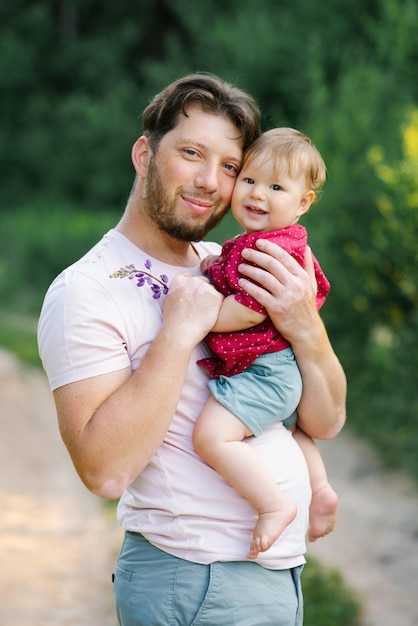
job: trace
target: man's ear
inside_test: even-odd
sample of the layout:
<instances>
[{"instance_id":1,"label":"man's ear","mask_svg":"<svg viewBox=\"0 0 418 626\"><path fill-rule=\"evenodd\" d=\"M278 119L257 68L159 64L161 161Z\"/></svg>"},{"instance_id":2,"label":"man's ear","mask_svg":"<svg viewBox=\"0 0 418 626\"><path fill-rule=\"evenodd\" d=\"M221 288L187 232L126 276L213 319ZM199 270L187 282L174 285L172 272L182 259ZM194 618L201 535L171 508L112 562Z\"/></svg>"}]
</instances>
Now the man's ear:
<instances>
[{"instance_id":1,"label":"man's ear","mask_svg":"<svg viewBox=\"0 0 418 626\"><path fill-rule=\"evenodd\" d=\"M300 202L299 211L299 216L300 216L307 212L310 207L314 201L316 195L314 190L309 190L302 198Z\"/></svg>"},{"instance_id":2,"label":"man's ear","mask_svg":"<svg viewBox=\"0 0 418 626\"><path fill-rule=\"evenodd\" d=\"M144 136L140 136L132 147L131 156L133 165L138 176L143 177L147 174L149 159L151 151L148 138Z\"/></svg>"}]
</instances>

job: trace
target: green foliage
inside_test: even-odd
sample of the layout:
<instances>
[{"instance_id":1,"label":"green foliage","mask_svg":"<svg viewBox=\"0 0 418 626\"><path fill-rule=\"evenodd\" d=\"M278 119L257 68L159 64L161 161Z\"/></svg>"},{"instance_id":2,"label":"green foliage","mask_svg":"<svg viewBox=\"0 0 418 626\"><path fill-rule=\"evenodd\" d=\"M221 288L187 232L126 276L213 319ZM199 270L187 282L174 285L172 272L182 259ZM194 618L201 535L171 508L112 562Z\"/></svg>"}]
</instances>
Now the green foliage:
<instances>
[{"instance_id":1,"label":"green foliage","mask_svg":"<svg viewBox=\"0 0 418 626\"><path fill-rule=\"evenodd\" d=\"M0 5L0 134L1 223L0 242L0 298L23 311L38 312L44 289L55 274L85 250L116 220L111 211L121 212L134 177L129 155L131 145L141 131L140 113L154 93L174 78L196 70L216 73L252 92L262 104L264 127L283 124L295 126L309 134L324 155L329 175L322 199L304 219L313 249L333 284L323 314L334 345L346 369L349 381L349 424L359 423L366 392L370 423L380 423L380 401L390 408L388 419L399 426L397 433L416 427L411 350L407 353L402 381L395 375L408 339L416 333L416 210L407 206L412 187L399 173L405 167L404 134L410 112L417 109L418 87L416 76L418 12L415 0L324 0L321 4L303 1L259 0L256 12L250 0L187 2L183 0L145 0L139 4L130 0L104 5L96 0L18 0ZM213 235L220 241L237 232L237 225L228 216ZM375 342L382 329L394 338L393 347L382 350ZM381 176L382 168L398 171L398 184L389 186ZM371 376L370 368L381 377L378 384Z\"/></svg>"},{"instance_id":2,"label":"green foliage","mask_svg":"<svg viewBox=\"0 0 418 626\"><path fill-rule=\"evenodd\" d=\"M352 415L352 424L359 434L370 439L382 454L382 460L386 467L405 469L415 480L418 480L417 440L418 424L418 399L416 389L416 373L418 366L418 354L415 348L418 329L418 311L415 310L408 323L401 326L396 332L388 326L375 327L366 345L364 360L361 373L357 378L353 373L353 384L349 399L349 415Z\"/></svg>"},{"instance_id":3,"label":"green foliage","mask_svg":"<svg viewBox=\"0 0 418 626\"><path fill-rule=\"evenodd\" d=\"M90 214L86 211L75 210L68 207L58 207L54 205L34 206L23 208L17 212L0 213L0 299L3 309L6 302L9 310L19 310L34 314L38 314L46 289L59 272L84 254L107 230L115 225L118 217L110 212L106 212Z\"/></svg>"},{"instance_id":4,"label":"green foliage","mask_svg":"<svg viewBox=\"0 0 418 626\"><path fill-rule=\"evenodd\" d=\"M104 7L95 0L58 0L54 3L43 0L19 0L0 7L0 110L4 123L0 132L0 159L4 164L2 175L8 183L1 189L6 206L17 206L30 195L41 196L48 192L54 199L86 204L93 210L117 205L124 200L132 173L128 158L130 145L140 132L139 114L152 95L170 80L190 71L202 70L218 73L248 89L259 99L265 112L265 125L290 124L307 128L313 110L319 111L350 63L363 64L379 41L379 59L386 64L388 47L384 47L384 29L375 25L382 1L369 0L366 4L360 0L327 0L319 5L300 0L290 4L273 0L260 0L255 11L249 1L189 3L184 0L147 0L139 4L126 0ZM412 32L413 20L401 22L396 43ZM414 52L411 42L397 56L402 58Z\"/></svg>"},{"instance_id":5,"label":"green foliage","mask_svg":"<svg viewBox=\"0 0 418 626\"><path fill-rule=\"evenodd\" d=\"M30 317L26 315L21 315L14 312L0 310L0 345L14 354L24 363L35 366L40 366L36 336L37 317Z\"/></svg>"},{"instance_id":6,"label":"green foliage","mask_svg":"<svg viewBox=\"0 0 418 626\"><path fill-rule=\"evenodd\" d=\"M386 162L383 148L377 144L367 153L381 185L375 200L376 211L371 226L371 247L357 250L355 262L364 279L364 293L363 298L371 323L362 354L363 360L363 371L352 390L350 405L355 413L354 423L358 430L366 433L383 451L385 462L393 467L401 466L418 480L418 465L415 452L418 421L418 402L416 392L415 372L418 365L417 354L414 348L418 331L418 292L417 275L418 257L416 239L418 228L418 109L407 110L401 129L401 156L391 163ZM361 402L368 395L368 403Z\"/></svg>"},{"instance_id":7,"label":"green foliage","mask_svg":"<svg viewBox=\"0 0 418 626\"><path fill-rule=\"evenodd\" d=\"M309 134L324 156L329 175L322 199L302 220L309 230L310 243L331 282L331 293L322 312L334 346L346 370L349 384L348 423L378 446L386 463L407 468L417 480L418 411L415 391L417 314L417 163L413 146L417 132L418 86L416 75L418 52L418 9L416 0L324 0L317 4L306 0L260 0L255 8L251 0L189 2L185 0L123 0L108 4L94 0L18 0L0 3L0 217L0 306L36 315L47 285L60 270L82 254L119 218L134 177L129 148L141 132L140 113L152 96L171 80L192 71L214 72L248 90L259 100L263 110L263 126L292 125ZM213 234L219 242L239 231L229 215Z\"/></svg>"},{"instance_id":8,"label":"green foliage","mask_svg":"<svg viewBox=\"0 0 418 626\"><path fill-rule=\"evenodd\" d=\"M403 147L402 158L392 164L385 163L384 149L376 145L370 150L368 155L378 177L383 184L376 199L378 214L372 225L372 242L371 259L376 271L371 275L366 275L368 282L368 290L375 303L379 304L390 324L396 326L404 322L410 312L416 310L418 303L418 279L416 269L418 262L418 249L416 243L416 237L418 230L418 107L408 112L402 128ZM365 266L367 254L360 254L360 263ZM387 250L396 250L398 254L387 257Z\"/></svg>"},{"instance_id":9,"label":"green foliage","mask_svg":"<svg viewBox=\"0 0 418 626\"><path fill-rule=\"evenodd\" d=\"M304 595L304 626L360 626L360 602L353 592L346 587L342 578L338 571L326 569L313 559L309 559L302 573L302 583Z\"/></svg>"}]
</instances>

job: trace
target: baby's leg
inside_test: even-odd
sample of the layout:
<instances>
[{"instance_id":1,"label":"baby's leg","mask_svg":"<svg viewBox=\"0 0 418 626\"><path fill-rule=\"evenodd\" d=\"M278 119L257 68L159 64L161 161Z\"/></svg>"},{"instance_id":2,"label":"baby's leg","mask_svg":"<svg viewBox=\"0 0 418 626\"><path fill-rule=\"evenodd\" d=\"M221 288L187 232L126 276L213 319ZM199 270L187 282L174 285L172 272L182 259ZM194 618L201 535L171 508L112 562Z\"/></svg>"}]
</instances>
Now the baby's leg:
<instances>
[{"instance_id":1,"label":"baby's leg","mask_svg":"<svg viewBox=\"0 0 418 626\"><path fill-rule=\"evenodd\" d=\"M294 431L294 436L301 448L307 462L310 478L312 493L312 499L309 511L309 524L308 537L309 541L314 541L324 536L333 530L335 524L338 504L338 496L331 486L328 481L326 470L320 453L314 441L298 428Z\"/></svg>"},{"instance_id":2,"label":"baby's leg","mask_svg":"<svg viewBox=\"0 0 418 626\"><path fill-rule=\"evenodd\" d=\"M239 419L217 402L214 398L210 397L196 423L193 437L193 441L196 452L228 482L232 487L252 504L258 513L258 519L254 530L248 558L255 559L260 551L267 551L296 515L296 506L293 501L281 492L267 468L252 447L241 441L252 434Z\"/></svg>"}]
</instances>

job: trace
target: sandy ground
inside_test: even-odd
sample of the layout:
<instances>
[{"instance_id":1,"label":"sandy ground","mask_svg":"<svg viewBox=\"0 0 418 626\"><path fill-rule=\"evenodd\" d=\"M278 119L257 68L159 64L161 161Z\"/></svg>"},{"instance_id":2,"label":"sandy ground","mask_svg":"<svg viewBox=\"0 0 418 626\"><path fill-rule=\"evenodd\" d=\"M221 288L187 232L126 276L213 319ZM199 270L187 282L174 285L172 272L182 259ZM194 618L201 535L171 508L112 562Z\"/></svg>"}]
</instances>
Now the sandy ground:
<instances>
[{"instance_id":1,"label":"sandy ground","mask_svg":"<svg viewBox=\"0 0 418 626\"><path fill-rule=\"evenodd\" d=\"M121 537L118 527L99 499L85 489L75 472L58 432L53 401L44 375L37 371L22 369L11 356L0 351L0 415L1 421L0 456L2 469L0 476L0 626L115 626L116 622L113 606L111 576Z\"/></svg>"},{"instance_id":2,"label":"sandy ground","mask_svg":"<svg viewBox=\"0 0 418 626\"><path fill-rule=\"evenodd\" d=\"M339 517L333 533L309 546L309 552L325 564L341 570L347 583L356 590L364 604L364 626L418 626L418 489L402 474L385 472L375 453L368 445L353 438L344 432L332 442L320 442L319 446L327 466L330 480L340 496Z\"/></svg>"},{"instance_id":3,"label":"sandy ground","mask_svg":"<svg viewBox=\"0 0 418 626\"><path fill-rule=\"evenodd\" d=\"M122 535L112 514L106 512L102 502L83 487L72 466L58 432L53 403L45 377L41 372L24 369L7 353L0 351L0 416L1 420L0 455L2 470L0 477L0 626L116 626L110 579ZM331 480L341 499L339 519L334 533L310 546L309 553L331 566L341 569L346 582L359 593L364 602L364 626L418 626L418 491L402 476L383 473L371 449L345 433L334 441L321 444Z\"/></svg>"}]
</instances>

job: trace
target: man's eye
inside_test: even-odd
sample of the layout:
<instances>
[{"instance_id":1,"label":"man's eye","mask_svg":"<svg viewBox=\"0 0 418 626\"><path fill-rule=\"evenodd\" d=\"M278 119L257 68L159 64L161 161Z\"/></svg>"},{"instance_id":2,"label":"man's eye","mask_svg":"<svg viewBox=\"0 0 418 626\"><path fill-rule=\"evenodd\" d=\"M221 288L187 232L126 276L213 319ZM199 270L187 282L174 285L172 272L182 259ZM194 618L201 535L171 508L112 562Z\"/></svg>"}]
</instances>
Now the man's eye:
<instances>
[{"instance_id":1,"label":"man's eye","mask_svg":"<svg viewBox=\"0 0 418 626\"><path fill-rule=\"evenodd\" d=\"M196 155L198 153L193 149L185 149L184 151L188 156L192 156L192 157Z\"/></svg>"},{"instance_id":2,"label":"man's eye","mask_svg":"<svg viewBox=\"0 0 418 626\"><path fill-rule=\"evenodd\" d=\"M232 164L228 163L224 166L228 172L233 174L236 176L238 175L239 171L238 167Z\"/></svg>"}]
</instances>

